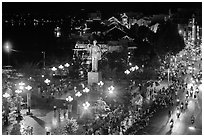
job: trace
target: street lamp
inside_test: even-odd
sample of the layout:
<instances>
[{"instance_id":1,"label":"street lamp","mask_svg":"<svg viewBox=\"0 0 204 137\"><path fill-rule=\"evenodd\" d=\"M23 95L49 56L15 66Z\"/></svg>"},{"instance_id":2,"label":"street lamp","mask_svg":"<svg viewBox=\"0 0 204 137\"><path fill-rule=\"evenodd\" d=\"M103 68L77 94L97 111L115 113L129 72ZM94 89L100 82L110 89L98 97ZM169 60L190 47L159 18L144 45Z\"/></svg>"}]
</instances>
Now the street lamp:
<instances>
[{"instance_id":1,"label":"street lamp","mask_svg":"<svg viewBox=\"0 0 204 137\"><path fill-rule=\"evenodd\" d=\"M77 92L75 95L75 96L79 97L83 94L81 92Z\"/></svg>"},{"instance_id":2,"label":"street lamp","mask_svg":"<svg viewBox=\"0 0 204 137\"><path fill-rule=\"evenodd\" d=\"M27 95L27 107L28 111L27 114L30 115L32 113L30 112L31 106L31 94L30 89L31 91L32 87L28 85L29 86L27 86L24 88L28 90Z\"/></svg>"},{"instance_id":3,"label":"street lamp","mask_svg":"<svg viewBox=\"0 0 204 137\"><path fill-rule=\"evenodd\" d=\"M101 80L98 84L99 86L103 86L104 84Z\"/></svg>"},{"instance_id":4,"label":"street lamp","mask_svg":"<svg viewBox=\"0 0 204 137\"><path fill-rule=\"evenodd\" d=\"M10 94L6 93L2 95L4 96L2 97L6 98L10 97Z\"/></svg>"},{"instance_id":5,"label":"street lamp","mask_svg":"<svg viewBox=\"0 0 204 137\"><path fill-rule=\"evenodd\" d=\"M50 70L55 71L58 69L55 67L54 67Z\"/></svg>"},{"instance_id":6,"label":"street lamp","mask_svg":"<svg viewBox=\"0 0 204 137\"><path fill-rule=\"evenodd\" d=\"M69 115L72 111L72 104L68 104L68 118L69 116ZM73 101L73 98L70 96L69 95L66 99L66 101L70 103L71 102Z\"/></svg>"},{"instance_id":7,"label":"street lamp","mask_svg":"<svg viewBox=\"0 0 204 137\"><path fill-rule=\"evenodd\" d=\"M130 74L130 72L131 71L127 70L124 72L126 75Z\"/></svg>"},{"instance_id":8,"label":"street lamp","mask_svg":"<svg viewBox=\"0 0 204 137\"><path fill-rule=\"evenodd\" d=\"M50 81L51 80L47 79L44 81L48 86L50 82Z\"/></svg>"},{"instance_id":9,"label":"street lamp","mask_svg":"<svg viewBox=\"0 0 204 137\"><path fill-rule=\"evenodd\" d=\"M63 66L68 67L71 65L68 63L67 63Z\"/></svg>"},{"instance_id":10,"label":"street lamp","mask_svg":"<svg viewBox=\"0 0 204 137\"><path fill-rule=\"evenodd\" d=\"M87 100L84 104L83 102L83 106L85 110L89 110L88 109L90 105L90 104Z\"/></svg>"},{"instance_id":11,"label":"street lamp","mask_svg":"<svg viewBox=\"0 0 204 137\"><path fill-rule=\"evenodd\" d=\"M87 93L91 90L90 89L86 87L87 88L83 89L84 94L85 93Z\"/></svg>"},{"instance_id":12,"label":"street lamp","mask_svg":"<svg viewBox=\"0 0 204 137\"><path fill-rule=\"evenodd\" d=\"M19 94L22 93L22 90L17 89L16 91L15 89L15 93L17 93L17 113L18 115L16 119L19 120L17 119L21 119L21 117L22 117L20 112L21 110L21 98Z\"/></svg>"},{"instance_id":13,"label":"street lamp","mask_svg":"<svg viewBox=\"0 0 204 137\"><path fill-rule=\"evenodd\" d=\"M70 96L68 96L66 99L66 101L70 102L74 99Z\"/></svg>"},{"instance_id":14,"label":"street lamp","mask_svg":"<svg viewBox=\"0 0 204 137\"><path fill-rule=\"evenodd\" d=\"M111 95L112 94L114 89L116 89L112 86L108 87L108 91Z\"/></svg>"},{"instance_id":15,"label":"street lamp","mask_svg":"<svg viewBox=\"0 0 204 137\"><path fill-rule=\"evenodd\" d=\"M4 49L8 54L8 66L9 64L9 54L12 50L12 47L10 42L6 42L4 45Z\"/></svg>"},{"instance_id":16,"label":"street lamp","mask_svg":"<svg viewBox=\"0 0 204 137\"><path fill-rule=\"evenodd\" d=\"M62 69L64 68L63 65L61 65L57 68Z\"/></svg>"}]
</instances>

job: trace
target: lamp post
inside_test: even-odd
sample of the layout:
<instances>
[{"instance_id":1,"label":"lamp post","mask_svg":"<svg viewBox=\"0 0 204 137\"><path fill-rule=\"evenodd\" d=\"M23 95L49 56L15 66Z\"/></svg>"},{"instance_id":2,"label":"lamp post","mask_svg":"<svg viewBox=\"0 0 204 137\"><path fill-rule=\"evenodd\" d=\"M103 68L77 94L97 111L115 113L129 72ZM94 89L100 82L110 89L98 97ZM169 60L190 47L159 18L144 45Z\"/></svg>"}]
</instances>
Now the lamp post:
<instances>
[{"instance_id":1,"label":"lamp post","mask_svg":"<svg viewBox=\"0 0 204 137\"><path fill-rule=\"evenodd\" d=\"M12 51L16 52L20 52L17 50L12 49L12 45L10 41L8 41L4 43L4 49L6 53L7 51L8 55L8 66L10 64L9 61L9 56Z\"/></svg>"},{"instance_id":2,"label":"lamp post","mask_svg":"<svg viewBox=\"0 0 204 137\"><path fill-rule=\"evenodd\" d=\"M66 99L67 102L69 102L68 105L68 111L67 115L68 113L68 119L69 117L69 116L72 111L72 104L70 104L73 100L74 99L70 96L69 95Z\"/></svg>"},{"instance_id":3,"label":"lamp post","mask_svg":"<svg viewBox=\"0 0 204 137\"><path fill-rule=\"evenodd\" d=\"M17 112L18 116L16 118L17 120L21 120L22 117L20 112L21 110L21 98L19 94L22 93L22 90L18 90L20 89L16 90L15 89L15 93L17 93Z\"/></svg>"},{"instance_id":4,"label":"lamp post","mask_svg":"<svg viewBox=\"0 0 204 137\"><path fill-rule=\"evenodd\" d=\"M9 54L11 53L12 49L11 43L10 42L6 42L4 45L4 50L7 52L8 56L8 66L10 64L9 61Z\"/></svg>"},{"instance_id":5,"label":"lamp post","mask_svg":"<svg viewBox=\"0 0 204 137\"><path fill-rule=\"evenodd\" d=\"M31 94L30 89L31 91L32 87L28 85L28 86L24 88L28 90L27 95L27 106L28 112L27 110L27 115L32 115L31 111L30 113L31 105Z\"/></svg>"},{"instance_id":6,"label":"lamp post","mask_svg":"<svg viewBox=\"0 0 204 137\"><path fill-rule=\"evenodd\" d=\"M62 66L61 64L58 68L60 69L60 74L62 80L62 72L64 68L63 64Z\"/></svg>"}]
</instances>

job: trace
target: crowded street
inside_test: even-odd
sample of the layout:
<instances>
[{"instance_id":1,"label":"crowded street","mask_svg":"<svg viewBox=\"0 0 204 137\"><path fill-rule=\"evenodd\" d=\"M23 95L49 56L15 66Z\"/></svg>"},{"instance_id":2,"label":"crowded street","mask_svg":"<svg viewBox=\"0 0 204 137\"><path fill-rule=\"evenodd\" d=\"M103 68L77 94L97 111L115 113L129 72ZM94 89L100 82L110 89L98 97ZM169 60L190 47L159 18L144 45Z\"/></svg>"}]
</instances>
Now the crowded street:
<instances>
[{"instance_id":1,"label":"crowded street","mask_svg":"<svg viewBox=\"0 0 204 137\"><path fill-rule=\"evenodd\" d=\"M202 28L200 25L200 9L186 10L183 11L178 7L174 9L167 2L168 11L164 11L165 15L164 17L161 11L158 15L140 14L137 12L130 12L117 14L111 13L113 17L106 16L106 20L101 18L103 12L90 13L83 8L79 9L75 14L72 12L66 15L56 12L57 16L46 13L43 17L37 14L28 13L25 16L14 12L12 15L9 11L10 3L4 3L4 31L3 35L6 35L3 44L4 51L2 71L2 134L5 135L202 135L202 94L203 90L202 77ZM7 40L13 32L11 28L17 28L14 20L20 18L16 21L21 28L22 21L26 31L26 23L29 25L30 33L28 38L35 36L36 41L47 35L48 39L41 42L33 42L33 50L24 48L20 46L11 40ZM13 38L19 34L26 35L20 28ZM67 22L70 22L69 26L70 32L67 31ZM35 3L37 8L41 3ZM29 7L30 3L23 3ZM37 30L44 30L38 34ZM53 40L49 43L46 43L49 39ZM49 31L44 28L45 26L50 29ZM9 34L4 33L9 29ZM78 4L74 7L81 7ZM185 21L185 25L180 25ZM15 19L11 19L14 15ZM51 44L49 48L46 46Z\"/></svg>"}]
</instances>

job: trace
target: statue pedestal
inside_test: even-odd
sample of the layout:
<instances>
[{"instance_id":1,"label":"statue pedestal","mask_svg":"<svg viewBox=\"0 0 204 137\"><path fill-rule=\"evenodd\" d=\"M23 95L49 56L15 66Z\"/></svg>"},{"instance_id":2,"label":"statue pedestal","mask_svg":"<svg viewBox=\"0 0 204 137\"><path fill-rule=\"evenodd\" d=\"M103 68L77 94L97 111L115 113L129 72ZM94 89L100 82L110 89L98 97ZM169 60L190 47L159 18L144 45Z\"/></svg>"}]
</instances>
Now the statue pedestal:
<instances>
[{"instance_id":1,"label":"statue pedestal","mask_svg":"<svg viewBox=\"0 0 204 137\"><path fill-rule=\"evenodd\" d=\"M97 83L101 81L102 80L102 76L101 72L88 72L88 85L92 85L93 83Z\"/></svg>"}]
</instances>

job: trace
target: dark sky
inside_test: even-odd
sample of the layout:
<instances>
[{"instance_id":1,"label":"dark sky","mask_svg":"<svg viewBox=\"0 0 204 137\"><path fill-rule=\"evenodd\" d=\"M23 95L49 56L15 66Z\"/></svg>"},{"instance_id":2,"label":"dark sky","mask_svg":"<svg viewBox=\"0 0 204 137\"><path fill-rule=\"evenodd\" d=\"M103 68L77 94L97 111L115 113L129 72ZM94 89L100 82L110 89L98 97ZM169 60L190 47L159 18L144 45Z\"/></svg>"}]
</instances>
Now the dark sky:
<instances>
[{"instance_id":1,"label":"dark sky","mask_svg":"<svg viewBox=\"0 0 204 137\"><path fill-rule=\"evenodd\" d=\"M128 11L138 12L142 12L145 14L163 13L167 13L170 8L174 11L178 8L196 8L194 9L200 8L201 10L202 4L201 2L162 2L164 3L158 2L4 2L3 1L2 6L3 13L27 12L45 14L49 13L64 14L71 14L80 12L81 9L85 9L87 12L99 10L103 13L108 13Z\"/></svg>"}]
</instances>

